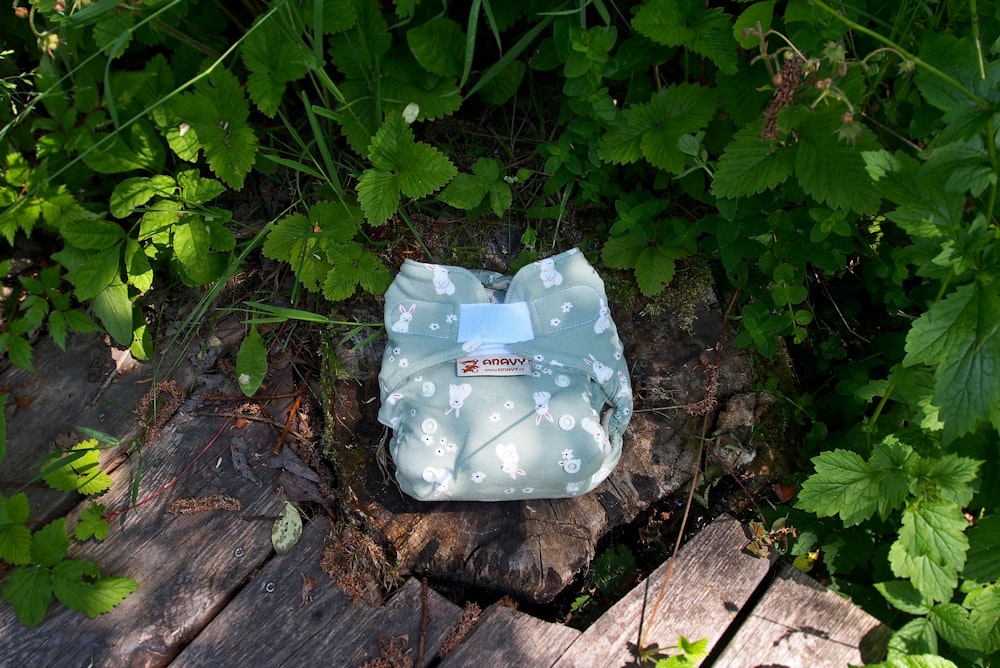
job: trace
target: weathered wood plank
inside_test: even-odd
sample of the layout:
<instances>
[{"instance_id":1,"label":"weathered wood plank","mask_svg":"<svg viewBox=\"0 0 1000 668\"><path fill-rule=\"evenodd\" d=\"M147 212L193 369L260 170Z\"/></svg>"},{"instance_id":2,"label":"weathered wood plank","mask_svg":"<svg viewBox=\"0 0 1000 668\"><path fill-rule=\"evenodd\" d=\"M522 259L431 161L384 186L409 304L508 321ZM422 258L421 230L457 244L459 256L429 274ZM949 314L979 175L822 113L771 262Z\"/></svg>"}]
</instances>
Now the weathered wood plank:
<instances>
[{"instance_id":1,"label":"weathered wood plank","mask_svg":"<svg viewBox=\"0 0 1000 668\"><path fill-rule=\"evenodd\" d=\"M764 595L714 664L715 668L743 668L762 665L808 666L837 666L856 665L882 660L891 630L870 615L791 566L784 563Z\"/></svg>"},{"instance_id":2,"label":"weathered wood plank","mask_svg":"<svg viewBox=\"0 0 1000 668\"><path fill-rule=\"evenodd\" d=\"M18 624L9 607L0 608L0 631L10 665L64 665L68 655L97 666L163 665L179 652L221 609L253 571L272 553L270 538L271 521L246 521L236 512L213 511L187 515L170 514L165 511L171 500L221 494L241 500L243 516L277 516L284 502L269 484L275 472L259 467L256 472L264 484L256 487L235 473L230 460L229 439L237 433L245 438L249 452L270 450L274 441L270 429L260 423L252 423L238 431L227 431L170 489L112 522L111 537L102 543L73 547L70 556L93 559L105 573L130 577L140 582L139 589L111 612L91 621L79 613L53 607L48 618L34 631ZM142 447L140 499L159 492L183 471L222 427L223 420L189 416L183 408L156 440ZM114 486L98 500L112 510L128 506L132 481L141 457L134 455L114 472ZM78 510L71 513L69 524L72 528Z\"/></svg>"},{"instance_id":3,"label":"weathered wood plank","mask_svg":"<svg viewBox=\"0 0 1000 668\"><path fill-rule=\"evenodd\" d=\"M437 653L442 643L461 616L461 609L431 589L427 588L426 597L421 583L411 577L382 607L374 608L362 602L339 616L320 634L307 644L301 645L289 659L288 665L301 665L357 666L380 655L380 639L393 640L406 646L406 654L416 665L422 636L424 664ZM427 615L425 628L424 610L426 602Z\"/></svg>"},{"instance_id":4,"label":"weathered wood plank","mask_svg":"<svg viewBox=\"0 0 1000 668\"><path fill-rule=\"evenodd\" d=\"M351 602L320 569L320 561L329 522L318 517L306 527L299 542L291 552L271 558L226 606L171 663L172 668L207 666L239 665L260 667L285 665L301 646L313 642L314 636L327 633L337 617L343 614L352 614Z\"/></svg>"},{"instance_id":5,"label":"weathered wood plank","mask_svg":"<svg viewBox=\"0 0 1000 668\"><path fill-rule=\"evenodd\" d=\"M622 666L632 660L641 624L650 625L645 642L663 647L673 646L681 635L693 640L708 638L710 647L715 645L771 567L769 560L755 558L741 551L747 541L740 523L728 516L722 516L691 539L678 554L671 578L655 619L649 619L669 565L665 562L645 581L636 587L584 632L554 665L564 668L575 666Z\"/></svg>"},{"instance_id":6,"label":"weathered wood plank","mask_svg":"<svg viewBox=\"0 0 1000 668\"><path fill-rule=\"evenodd\" d=\"M447 656L440 664L441 668L480 667L484 665L503 666L550 666L582 632L566 626L546 622L517 611L507 606L493 605L484 612L481 619L457 649Z\"/></svg>"}]
</instances>

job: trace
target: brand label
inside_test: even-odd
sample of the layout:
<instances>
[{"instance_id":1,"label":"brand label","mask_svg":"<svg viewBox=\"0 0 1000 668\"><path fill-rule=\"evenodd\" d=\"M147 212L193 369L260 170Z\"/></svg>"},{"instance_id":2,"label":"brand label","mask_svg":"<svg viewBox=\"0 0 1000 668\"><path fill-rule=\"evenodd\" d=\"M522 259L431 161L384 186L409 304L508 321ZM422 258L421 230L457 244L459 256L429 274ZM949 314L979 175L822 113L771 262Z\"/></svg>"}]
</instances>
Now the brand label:
<instances>
[{"instance_id":1,"label":"brand label","mask_svg":"<svg viewBox=\"0 0 1000 668\"><path fill-rule=\"evenodd\" d=\"M531 371L527 357L512 355L482 355L462 357L456 360L457 376L507 376L530 375Z\"/></svg>"}]
</instances>

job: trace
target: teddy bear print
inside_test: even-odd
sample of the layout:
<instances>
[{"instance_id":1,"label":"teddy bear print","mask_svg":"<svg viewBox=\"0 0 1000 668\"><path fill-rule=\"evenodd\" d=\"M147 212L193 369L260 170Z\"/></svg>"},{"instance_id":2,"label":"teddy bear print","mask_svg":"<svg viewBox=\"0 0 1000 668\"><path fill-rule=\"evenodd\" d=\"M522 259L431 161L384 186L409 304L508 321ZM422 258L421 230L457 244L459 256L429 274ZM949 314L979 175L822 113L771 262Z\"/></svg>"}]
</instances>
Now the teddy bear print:
<instances>
[{"instance_id":1,"label":"teddy bear print","mask_svg":"<svg viewBox=\"0 0 1000 668\"><path fill-rule=\"evenodd\" d=\"M539 276L545 288L549 288L561 285L563 278L561 274L555 267L555 260L551 258L547 258L536 262L541 266Z\"/></svg>"},{"instance_id":2,"label":"teddy bear print","mask_svg":"<svg viewBox=\"0 0 1000 668\"><path fill-rule=\"evenodd\" d=\"M471 393L472 389L471 385L464 383L459 385L453 384L449 385L449 406L445 411L445 415L454 411L456 417L460 417L460 411L464 404L465 399L467 399Z\"/></svg>"},{"instance_id":3,"label":"teddy bear print","mask_svg":"<svg viewBox=\"0 0 1000 668\"><path fill-rule=\"evenodd\" d=\"M532 393L535 404L534 408L536 415L535 420L536 426L539 425L543 417L553 423L553 418L550 413L548 404L551 397L551 393L544 391L537 391Z\"/></svg>"},{"instance_id":4,"label":"teddy bear print","mask_svg":"<svg viewBox=\"0 0 1000 668\"><path fill-rule=\"evenodd\" d=\"M413 313L415 309L415 304L410 306L410 307L407 311L401 303L399 307L400 314L397 321L391 326L392 331L399 333L409 333L409 325L413 318Z\"/></svg>"},{"instance_id":5,"label":"teddy bear print","mask_svg":"<svg viewBox=\"0 0 1000 668\"><path fill-rule=\"evenodd\" d=\"M425 266L433 272L433 283L435 291L438 295L454 295L456 287L450 278L450 272L445 266L426 264Z\"/></svg>"},{"instance_id":6,"label":"teddy bear print","mask_svg":"<svg viewBox=\"0 0 1000 668\"><path fill-rule=\"evenodd\" d=\"M522 476L527 475L525 471L518 467L519 457L516 444L497 444L495 451L501 461L500 470L504 473L509 475L513 480L517 480L517 476Z\"/></svg>"},{"instance_id":7,"label":"teddy bear print","mask_svg":"<svg viewBox=\"0 0 1000 668\"><path fill-rule=\"evenodd\" d=\"M611 379L613 373L613 369L599 361L591 354L589 356L590 360L584 360L587 364L592 366L595 378L601 383L604 383Z\"/></svg>"}]
</instances>

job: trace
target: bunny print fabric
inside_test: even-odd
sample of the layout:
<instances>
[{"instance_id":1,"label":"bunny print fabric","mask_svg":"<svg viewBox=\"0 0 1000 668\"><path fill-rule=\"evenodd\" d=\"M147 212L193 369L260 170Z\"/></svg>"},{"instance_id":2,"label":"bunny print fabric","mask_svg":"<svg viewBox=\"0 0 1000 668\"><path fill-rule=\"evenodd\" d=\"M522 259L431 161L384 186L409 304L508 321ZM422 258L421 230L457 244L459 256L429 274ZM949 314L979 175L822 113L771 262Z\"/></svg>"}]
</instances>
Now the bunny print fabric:
<instances>
[{"instance_id":1,"label":"bunny print fabric","mask_svg":"<svg viewBox=\"0 0 1000 668\"><path fill-rule=\"evenodd\" d=\"M525 266L512 277L497 273L406 261L385 295L385 319L388 341L379 378L381 393L380 421L394 431L389 446L401 490L419 500L500 500L569 497L592 491L608 476L620 458L623 434L631 416L633 403L628 369L601 278L577 249Z\"/></svg>"}]
</instances>

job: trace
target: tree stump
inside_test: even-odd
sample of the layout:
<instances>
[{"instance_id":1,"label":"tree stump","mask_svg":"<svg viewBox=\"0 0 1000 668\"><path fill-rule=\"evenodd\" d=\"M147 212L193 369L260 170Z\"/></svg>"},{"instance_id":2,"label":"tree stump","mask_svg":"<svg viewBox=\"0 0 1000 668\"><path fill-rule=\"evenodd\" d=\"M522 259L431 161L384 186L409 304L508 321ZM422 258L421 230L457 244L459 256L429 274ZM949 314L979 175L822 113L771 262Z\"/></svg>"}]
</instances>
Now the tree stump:
<instances>
[{"instance_id":1,"label":"tree stump","mask_svg":"<svg viewBox=\"0 0 1000 668\"><path fill-rule=\"evenodd\" d=\"M578 498L503 502L419 502L403 495L394 483L391 461L379 443L386 430L377 423L378 395L377 377L385 340L382 336L359 347L331 344L326 382L329 416L324 448L336 466L341 510L358 520L394 554L401 575L416 574L455 584L499 590L531 602L546 603L559 594L594 556L598 540L610 530L634 520L640 512L679 489L692 478L703 438L725 439L726 447L737 451L736 462L753 460L752 446L747 443L761 403L752 392L748 354L731 346L731 336L706 271L692 269L693 278L666 298L652 302L636 299L630 309L611 304L631 369L636 408L624 440L623 456L612 475L592 493ZM381 321L381 304L371 304L367 322Z\"/></svg>"}]
</instances>

